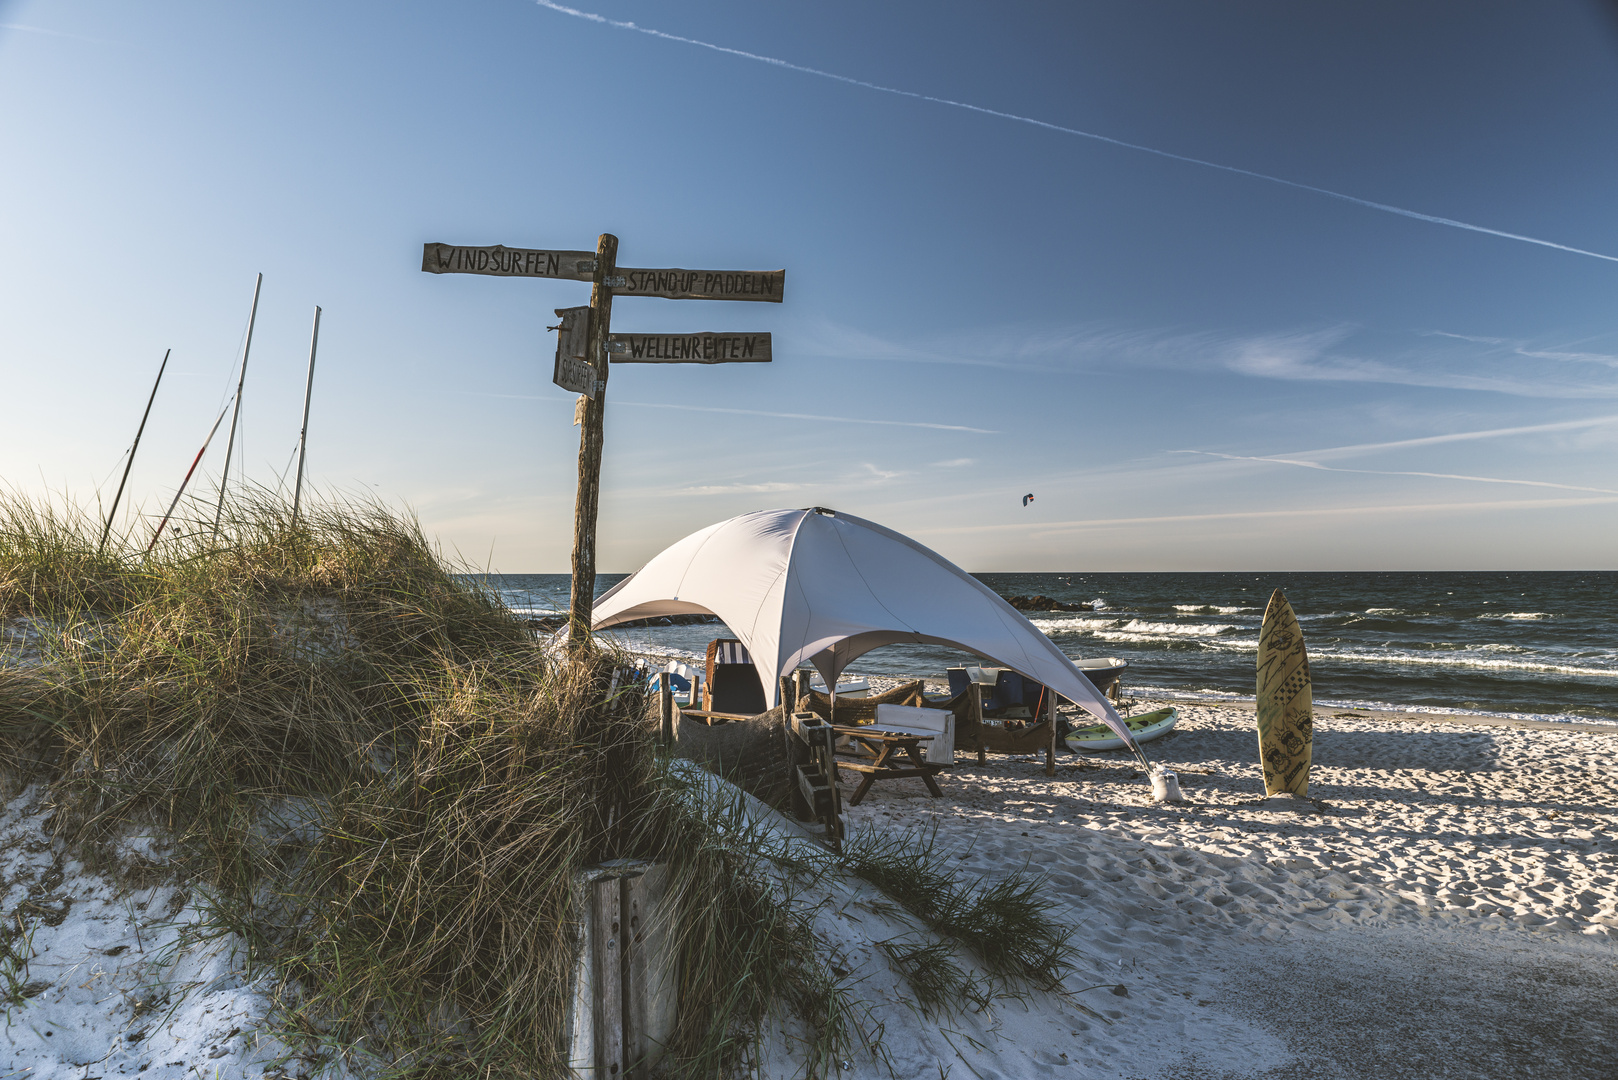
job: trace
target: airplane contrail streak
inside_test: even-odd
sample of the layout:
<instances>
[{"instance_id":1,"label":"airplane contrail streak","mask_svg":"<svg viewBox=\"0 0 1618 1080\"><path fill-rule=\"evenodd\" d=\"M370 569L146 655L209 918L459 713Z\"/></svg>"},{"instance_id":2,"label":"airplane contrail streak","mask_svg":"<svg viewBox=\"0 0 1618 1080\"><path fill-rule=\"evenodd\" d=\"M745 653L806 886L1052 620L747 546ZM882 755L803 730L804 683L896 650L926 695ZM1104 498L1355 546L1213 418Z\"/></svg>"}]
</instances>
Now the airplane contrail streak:
<instances>
[{"instance_id":1,"label":"airplane contrail streak","mask_svg":"<svg viewBox=\"0 0 1618 1080\"><path fill-rule=\"evenodd\" d=\"M688 405L662 402L636 402L614 399L613 407L638 407L812 421L883 426L894 426L982 434L1000 434L995 430L978 428L970 426L936 423L804 414L736 408ZM571 402L572 398L564 399L555 395L504 394L473 391L456 391L464 395L516 400Z\"/></svg>"},{"instance_id":2,"label":"airplane contrail streak","mask_svg":"<svg viewBox=\"0 0 1618 1080\"><path fill-rule=\"evenodd\" d=\"M1226 460L1281 464L1330 472L1388 476L1405 476L1548 488L1614 495L1618 495L1618 490L1531 480L1497 478L1460 474L1447 474L1419 471L1357 469L1328 466L1315 461L1275 457L1249 456L1194 450L1176 450L1168 452L1212 457Z\"/></svg>"},{"instance_id":3,"label":"airplane contrail streak","mask_svg":"<svg viewBox=\"0 0 1618 1080\"><path fill-rule=\"evenodd\" d=\"M1432 215L1230 165L1209 161L996 109L879 84L738 49L681 36L569 7L551 0L533 0L537 5L568 16L623 30L632 31L676 43L685 44L863 88L974 112L1162 157L1314 193L1402 217L1508 239L1616 263L1617 257L1546 240Z\"/></svg>"}]
</instances>

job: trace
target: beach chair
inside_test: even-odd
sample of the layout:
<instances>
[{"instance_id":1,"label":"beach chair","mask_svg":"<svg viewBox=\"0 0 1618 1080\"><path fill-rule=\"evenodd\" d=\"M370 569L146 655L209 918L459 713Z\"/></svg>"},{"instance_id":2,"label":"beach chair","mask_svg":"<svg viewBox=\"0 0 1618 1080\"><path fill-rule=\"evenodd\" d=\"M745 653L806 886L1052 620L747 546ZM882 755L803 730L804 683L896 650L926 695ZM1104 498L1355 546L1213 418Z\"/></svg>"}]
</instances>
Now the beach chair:
<instances>
[{"instance_id":1,"label":"beach chair","mask_svg":"<svg viewBox=\"0 0 1618 1080\"><path fill-rule=\"evenodd\" d=\"M768 706L762 682L746 648L737 639L715 639L707 645L703 710L713 713L752 716L767 712Z\"/></svg>"}]
</instances>

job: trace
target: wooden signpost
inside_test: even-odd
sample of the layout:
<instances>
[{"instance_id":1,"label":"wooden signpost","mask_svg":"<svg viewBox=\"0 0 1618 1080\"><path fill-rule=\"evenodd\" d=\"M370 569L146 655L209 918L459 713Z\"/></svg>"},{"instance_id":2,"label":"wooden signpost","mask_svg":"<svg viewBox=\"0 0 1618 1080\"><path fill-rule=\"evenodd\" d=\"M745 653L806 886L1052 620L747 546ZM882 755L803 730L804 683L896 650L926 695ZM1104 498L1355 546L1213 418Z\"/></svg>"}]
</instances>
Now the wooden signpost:
<instances>
[{"instance_id":1,"label":"wooden signpost","mask_svg":"<svg viewBox=\"0 0 1618 1080\"><path fill-rule=\"evenodd\" d=\"M595 577L595 538L609 361L616 363L695 363L770 362L772 337L767 333L611 334L611 309L614 296L767 302L782 302L785 271L722 271L618 268L616 236L601 234L596 252L425 244L422 265L423 272L591 281L592 289L589 307L557 309L559 338L552 381L567 390L583 395L576 503L569 630L569 647L581 647L589 641Z\"/></svg>"}]
</instances>

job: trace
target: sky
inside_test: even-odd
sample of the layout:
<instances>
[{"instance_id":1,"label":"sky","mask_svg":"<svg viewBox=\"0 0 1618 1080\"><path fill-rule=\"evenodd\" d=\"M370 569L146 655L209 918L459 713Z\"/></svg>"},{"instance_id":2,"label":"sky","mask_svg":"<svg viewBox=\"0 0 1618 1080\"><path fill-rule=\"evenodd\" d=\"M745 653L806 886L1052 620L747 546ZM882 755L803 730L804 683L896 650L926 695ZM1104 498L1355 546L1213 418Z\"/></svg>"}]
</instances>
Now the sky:
<instances>
[{"instance_id":1,"label":"sky","mask_svg":"<svg viewBox=\"0 0 1618 1080\"><path fill-rule=\"evenodd\" d=\"M230 478L289 493L314 307L322 306L306 481L321 497L372 498L414 514L453 559L502 573L568 569L578 441L573 396L551 383L556 308L588 303L586 283L421 273L424 242L586 250L611 231L623 266L787 271L784 304L619 299L615 332L771 331L772 364L617 366L608 391L598 567L626 573L691 530L752 509L819 504L906 532L972 571L1582 569L1618 566L1618 17L1592 2L1106 2L688 3L646 0L211 3L0 0L0 371L5 382L0 482L17 494L108 505L164 350L173 351L130 477L118 528L144 540L233 390L256 274L264 276ZM192 485L211 499L225 455L227 419Z\"/></svg>"}]
</instances>

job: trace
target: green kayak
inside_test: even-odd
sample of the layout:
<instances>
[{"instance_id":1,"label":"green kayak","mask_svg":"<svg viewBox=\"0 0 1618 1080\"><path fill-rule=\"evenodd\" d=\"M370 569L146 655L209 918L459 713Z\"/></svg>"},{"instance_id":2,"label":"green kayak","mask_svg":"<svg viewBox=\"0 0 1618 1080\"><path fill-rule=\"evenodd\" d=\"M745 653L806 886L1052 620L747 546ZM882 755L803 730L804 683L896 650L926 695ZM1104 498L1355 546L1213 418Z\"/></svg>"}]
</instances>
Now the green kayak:
<instances>
[{"instance_id":1,"label":"green kayak","mask_svg":"<svg viewBox=\"0 0 1618 1080\"><path fill-rule=\"evenodd\" d=\"M1124 718L1137 744L1148 742L1165 734L1174 728L1178 720L1177 710L1173 707L1161 709ZM1124 740L1105 724L1096 724L1071 730L1067 737L1068 746L1076 750L1093 752L1123 748Z\"/></svg>"}]
</instances>

